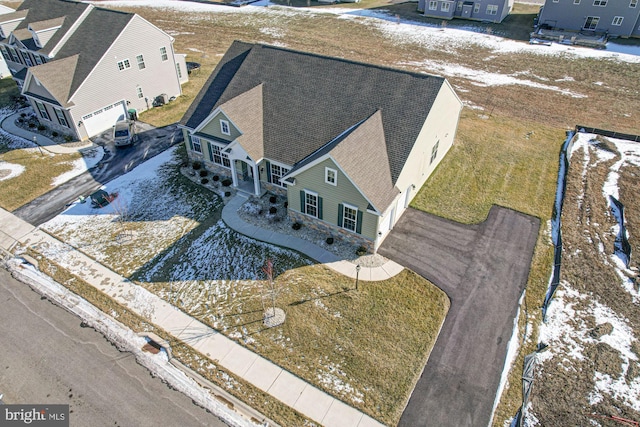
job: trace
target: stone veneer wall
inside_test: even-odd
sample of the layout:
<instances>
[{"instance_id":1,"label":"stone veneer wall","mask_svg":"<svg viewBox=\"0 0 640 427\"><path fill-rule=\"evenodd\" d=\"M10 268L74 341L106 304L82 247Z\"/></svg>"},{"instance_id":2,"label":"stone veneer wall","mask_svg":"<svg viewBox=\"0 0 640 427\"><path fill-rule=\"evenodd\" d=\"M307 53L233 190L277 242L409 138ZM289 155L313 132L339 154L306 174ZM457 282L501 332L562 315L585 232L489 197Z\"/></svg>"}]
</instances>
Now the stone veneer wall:
<instances>
[{"instance_id":1,"label":"stone veneer wall","mask_svg":"<svg viewBox=\"0 0 640 427\"><path fill-rule=\"evenodd\" d=\"M275 194L279 196L286 197L287 195L287 190L284 188L280 187L268 182L262 181L260 181L262 189Z\"/></svg>"},{"instance_id":2,"label":"stone veneer wall","mask_svg":"<svg viewBox=\"0 0 640 427\"><path fill-rule=\"evenodd\" d=\"M374 253L374 242L365 237L348 231L344 229L300 213L291 209L288 209L288 214L293 222L298 222L310 228L326 234L340 240L346 241L356 246L363 246L370 253Z\"/></svg>"}]
</instances>

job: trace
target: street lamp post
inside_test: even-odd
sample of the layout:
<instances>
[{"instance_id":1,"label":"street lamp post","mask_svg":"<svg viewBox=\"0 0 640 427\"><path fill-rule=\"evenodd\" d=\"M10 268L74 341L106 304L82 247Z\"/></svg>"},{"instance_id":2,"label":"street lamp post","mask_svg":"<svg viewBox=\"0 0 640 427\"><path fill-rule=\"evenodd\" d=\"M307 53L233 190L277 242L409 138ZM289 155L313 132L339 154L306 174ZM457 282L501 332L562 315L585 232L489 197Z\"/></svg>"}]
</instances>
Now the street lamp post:
<instances>
[{"instance_id":1,"label":"street lamp post","mask_svg":"<svg viewBox=\"0 0 640 427\"><path fill-rule=\"evenodd\" d=\"M356 285L355 289L358 290L359 272L361 268L361 267L358 263L356 266Z\"/></svg>"}]
</instances>

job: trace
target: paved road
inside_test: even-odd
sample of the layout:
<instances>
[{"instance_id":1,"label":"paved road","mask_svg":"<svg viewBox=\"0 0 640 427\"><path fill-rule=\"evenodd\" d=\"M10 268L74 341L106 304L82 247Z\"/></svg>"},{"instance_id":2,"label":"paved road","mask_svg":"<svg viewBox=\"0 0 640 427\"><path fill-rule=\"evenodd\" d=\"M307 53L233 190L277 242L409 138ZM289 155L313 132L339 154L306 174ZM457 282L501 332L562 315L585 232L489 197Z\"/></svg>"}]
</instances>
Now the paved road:
<instances>
[{"instance_id":1,"label":"paved road","mask_svg":"<svg viewBox=\"0 0 640 427\"><path fill-rule=\"evenodd\" d=\"M216 417L195 405L184 395L171 389L157 378L153 378L145 368L137 364L132 354L120 352L93 329L81 328L78 318L39 296L28 287L12 278L6 270L0 268L0 379L0 393L5 403L57 403L70 404L72 426L205 426L222 427L226 425Z\"/></svg>"},{"instance_id":2,"label":"paved road","mask_svg":"<svg viewBox=\"0 0 640 427\"><path fill-rule=\"evenodd\" d=\"M13 214L35 226L39 225L51 219L63 211L69 203L77 199L80 195L87 196L105 184L129 171L146 160L164 151L173 145L182 141L182 134L175 124L162 128L155 128L138 121L137 126L139 139L132 147L114 148L110 130L95 138L95 142L105 147L105 158L93 169L59 186L29 203L15 210Z\"/></svg>"},{"instance_id":3,"label":"paved road","mask_svg":"<svg viewBox=\"0 0 640 427\"><path fill-rule=\"evenodd\" d=\"M445 291L451 300L451 307L430 358L403 414L399 425L410 427L426 426L479 427L488 425L504 362L519 298L526 284L539 226L538 219L508 209L493 206L485 223L474 225L463 225L412 209L407 210L378 251L383 255L415 271Z\"/></svg>"}]
</instances>

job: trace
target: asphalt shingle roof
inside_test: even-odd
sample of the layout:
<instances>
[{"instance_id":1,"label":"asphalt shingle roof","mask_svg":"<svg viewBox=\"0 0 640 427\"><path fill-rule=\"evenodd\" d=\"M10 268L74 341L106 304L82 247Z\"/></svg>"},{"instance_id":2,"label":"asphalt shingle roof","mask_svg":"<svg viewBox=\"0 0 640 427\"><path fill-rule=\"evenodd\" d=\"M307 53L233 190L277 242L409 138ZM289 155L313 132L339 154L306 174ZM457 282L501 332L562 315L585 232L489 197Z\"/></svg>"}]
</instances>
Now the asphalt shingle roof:
<instances>
[{"instance_id":1,"label":"asphalt shingle roof","mask_svg":"<svg viewBox=\"0 0 640 427\"><path fill-rule=\"evenodd\" d=\"M228 50L181 121L187 127L196 128L216 107L262 83L263 89L264 157L288 164L294 165L321 148L354 125L380 111L391 180L395 184L440 89L444 82L444 78L414 73L276 47L235 41ZM353 155L366 163L368 154L361 150Z\"/></svg>"}]
</instances>

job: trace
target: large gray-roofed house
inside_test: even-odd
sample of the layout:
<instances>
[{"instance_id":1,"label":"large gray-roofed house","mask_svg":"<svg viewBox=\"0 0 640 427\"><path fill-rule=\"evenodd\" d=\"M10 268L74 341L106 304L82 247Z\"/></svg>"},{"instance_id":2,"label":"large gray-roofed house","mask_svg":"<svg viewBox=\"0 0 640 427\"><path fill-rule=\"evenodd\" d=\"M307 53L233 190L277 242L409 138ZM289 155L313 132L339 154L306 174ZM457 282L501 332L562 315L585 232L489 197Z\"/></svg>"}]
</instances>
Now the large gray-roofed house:
<instances>
[{"instance_id":1,"label":"large gray-roofed house","mask_svg":"<svg viewBox=\"0 0 640 427\"><path fill-rule=\"evenodd\" d=\"M444 78L264 45L235 41L231 46L181 120L190 156L203 162L210 169L232 177L234 186L256 195L268 190L287 194L289 214L295 218L375 250L452 144L462 104Z\"/></svg>"},{"instance_id":2,"label":"large gray-roofed house","mask_svg":"<svg viewBox=\"0 0 640 427\"><path fill-rule=\"evenodd\" d=\"M181 84L188 80L184 55L175 55L173 48L173 38L138 15L105 9L71 0L25 0L14 14L0 16L0 49L14 77L42 123L63 133L81 139L93 136L113 126L117 120L126 116L129 110L142 111L150 108L155 98L166 93L166 97L180 96Z\"/></svg>"}]
</instances>

